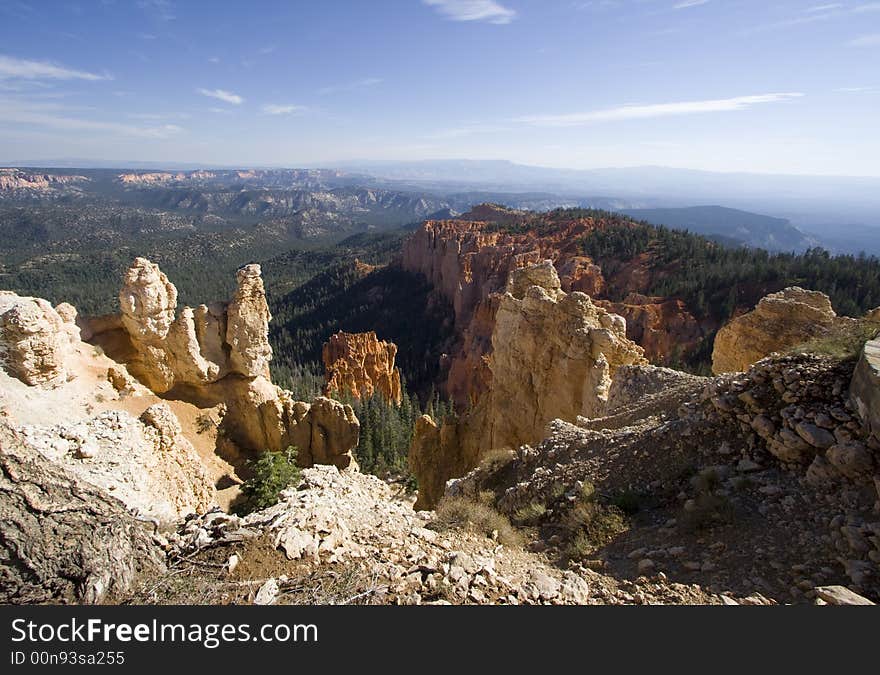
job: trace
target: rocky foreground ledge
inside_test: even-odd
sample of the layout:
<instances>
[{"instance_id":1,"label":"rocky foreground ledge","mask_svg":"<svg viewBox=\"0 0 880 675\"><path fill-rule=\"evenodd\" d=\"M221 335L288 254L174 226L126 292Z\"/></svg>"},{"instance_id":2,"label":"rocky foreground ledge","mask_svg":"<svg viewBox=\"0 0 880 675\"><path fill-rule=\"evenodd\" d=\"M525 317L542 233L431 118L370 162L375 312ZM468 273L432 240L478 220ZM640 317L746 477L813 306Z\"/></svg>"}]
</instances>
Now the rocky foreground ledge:
<instances>
[{"instance_id":1,"label":"rocky foreground ledge","mask_svg":"<svg viewBox=\"0 0 880 675\"><path fill-rule=\"evenodd\" d=\"M340 471L328 465L305 469L299 488L285 492L279 504L241 518L217 511L189 519L178 531L157 539L167 554L171 570L192 576L193 581L184 587L167 575L144 585L134 596L138 602L159 603L193 602L196 595L209 602L407 604L720 604L725 600L696 586L672 583L662 577L620 581L585 568L562 570L515 542L503 543L504 534L473 532L455 526L433 512L415 512L410 501L394 495L388 484L352 469ZM748 601L762 605L770 601L756 596Z\"/></svg>"}]
</instances>

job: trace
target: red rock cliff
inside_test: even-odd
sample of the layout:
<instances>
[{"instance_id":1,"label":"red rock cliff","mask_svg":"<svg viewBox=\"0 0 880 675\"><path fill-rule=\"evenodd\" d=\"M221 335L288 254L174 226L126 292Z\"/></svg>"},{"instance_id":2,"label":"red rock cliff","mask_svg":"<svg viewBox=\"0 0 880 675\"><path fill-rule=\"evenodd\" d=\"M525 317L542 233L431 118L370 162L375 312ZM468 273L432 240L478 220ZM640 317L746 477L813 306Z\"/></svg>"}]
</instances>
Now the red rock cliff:
<instances>
[{"instance_id":1,"label":"red rock cliff","mask_svg":"<svg viewBox=\"0 0 880 675\"><path fill-rule=\"evenodd\" d=\"M700 325L680 300L636 295L646 288L650 279L650 260L644 257L635 259L607 273L602 269L603 261L584 256L580 242L582 235L608 227L611 223L596 216L561 218L556 214L534 214L482 204L458 220L427 221L404 243L402 263L406 270L424 275L436 290L453 307L456 340L445 360L447 365L446 390L460 408L466 408L476 402L489 388L491 377L487 362L499 299L491 295L502 291L511 271L547 259L554 263L564 292L581 291L597 300L597 304L627 319L627 336L642 346L648 359L653 363L667 364L675 360L680 350L686 351L696 345L703 332ZM623 302L609 302L608 295L621 297L621 289L629 293Z\"/></svg>"}]
</instances>

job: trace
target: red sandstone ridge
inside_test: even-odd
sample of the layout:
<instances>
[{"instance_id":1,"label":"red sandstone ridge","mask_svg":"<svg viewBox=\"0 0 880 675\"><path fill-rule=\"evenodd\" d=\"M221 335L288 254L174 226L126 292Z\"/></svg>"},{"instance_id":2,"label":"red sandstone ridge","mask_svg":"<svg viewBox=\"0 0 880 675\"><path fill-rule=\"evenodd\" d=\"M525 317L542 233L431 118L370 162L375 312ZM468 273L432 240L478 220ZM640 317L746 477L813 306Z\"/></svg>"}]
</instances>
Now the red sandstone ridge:
<instances>
[{"instance_id":1,"label":"red sandstone ridge","mask_svg":"<svg viewBox=\"0 0 880 675\"><path fill-rule=\"evenodd\" d=\"M625 225L631 222L624 218L562 215L555 213L536 214L484 204L455 220L427 221L404 243L402 261L403 269L424 275L432 284L436 292L453 306L456 341L446 359L447 370L446 389L457 405L467 409L488 390L491 376L487 364L498 301L511 271L547 259L554 263L564 292L582 291L596 300L598 304L627 318L627 336L645 349L646 357L654 363L669 364L678 356L676 348L686 351L696 345L702 334L700 325L681 301L633 294L644 291L651 279L651 259L639 257L608 272L602 269L603 262L584 255L580 241L583 235L615 225ZM621 290L630 293L623 302L608 302L608 295L621 297Z\"/></svg>"},{"instance_id":2,"label":"red sandstone ridge","mask_svg":"<svg viewBox=\"0 0 880 675\"><path fill-rule=\"evenodd\" d=\"M378 392L389 402L400 404L402 395L400 374L394 363L398 347L391 342L379 341L375 332L351 334L341 331L331 336L329 341L324 344L322 354L326 377L325 396L334 392L349 394L358 399L368 399Z\"/></svg>"}]
</instances>

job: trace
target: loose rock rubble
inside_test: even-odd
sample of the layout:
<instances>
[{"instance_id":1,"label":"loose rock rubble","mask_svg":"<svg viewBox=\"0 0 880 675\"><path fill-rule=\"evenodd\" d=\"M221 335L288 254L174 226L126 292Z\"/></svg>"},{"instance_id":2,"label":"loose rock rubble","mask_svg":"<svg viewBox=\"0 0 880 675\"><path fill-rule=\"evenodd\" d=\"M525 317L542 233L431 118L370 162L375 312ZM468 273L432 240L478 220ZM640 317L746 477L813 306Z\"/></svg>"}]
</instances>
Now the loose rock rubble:
<instances>
[{"instance_id":1,"label":"loose rock rubble","mask_svg":"<svg viewBox=\"0 0 880 675\"><path fill-rule=\"evenodd\" d=\"M819 586L843 585L869 598L880 598L878 576L880 556L877 441L869 435L849 403L848 390L853 364L816 356L800 355L763 360L748 372L708 380L696 378L668 391L647 397L642 407L631 402L609 417L569 424L557 421L549 425L547 438L534 448L524 445L507 460L490 463L448 486L447 494L473 496L492 489L498 508L512 517L525 507L540 504L537 545L549 555L564 557L569 542L558 534L587 482L594 487L602 503L630 508L629 530L595 551L593 565L626 576L662 572L677 580L702 584L721 595L742 598L758 593L777 602L816 601Z\"/></svg>"},{"instance_id":2,"label":"loose rock rubble","mask_svg":"<svg viewBox=\"0 0 880 675\"><path fill-rule=\"evenodd\" d=\"M189 559L213 548L233 546L268 535L272 544L289 562L291 572L267 580L254 590L253 603L262 604L284 601L284 593L304 571L356 565L371 582L358 589L359 600L374 603L419 604L599 604L662 603L721 603L721 598L692 585L671 583L658 576L622 582L586 568L559 569L537 554L501 544L491 538L460 530L439 531L433 512L415 512L408 500L395 499L388 485L374 477L351 470L340 471L329 465L303 470L303 480L296 490L287 490L277 505L241 518L217 511L191 518L181 529L167 536L165 546L170 560ZM247 552L243 552L241 564L247 564Z\"/></svg>"}]
</instances>

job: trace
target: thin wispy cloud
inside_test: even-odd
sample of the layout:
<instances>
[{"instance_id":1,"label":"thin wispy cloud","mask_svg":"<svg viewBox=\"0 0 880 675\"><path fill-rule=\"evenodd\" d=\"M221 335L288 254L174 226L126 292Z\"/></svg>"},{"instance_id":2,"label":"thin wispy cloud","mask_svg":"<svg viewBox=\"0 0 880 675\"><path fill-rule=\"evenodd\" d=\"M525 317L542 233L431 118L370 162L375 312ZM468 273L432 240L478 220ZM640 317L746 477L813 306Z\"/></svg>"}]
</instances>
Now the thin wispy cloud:
<instances>
[{"instance_id":1,"label":"thin wispy cloud","mask_svg":"<svg viewBox=\"0 0 880 675\"><path fill-rule=\"evenodd\" d=\"M291 104L266 104L261 107L263 113L270 115L287 115L301 113L306 110L306 106Z\"/></svg>"},{"instance_id":2,"label":"thin wispy cloud","mask_svg":"<svg viewBox=\"0 0 880 675\"><path fill-rule=\"evenodd\" d=\"M137 0L137 6L152 16L159 20L167 22L175 20L176 16L174 12L174 4L168 0Z\"/></svg>"},{"instance_id":3,"label":"thin wispy cloud","mask_svg":"<svg viewBox=\"0 0 880 675\"><path fill-rule=\"evenodd\" d=\"M325 95L375 86L383 82L383 78L368 77L351 82L327 86L318 90L319 95Z\"/></svg>"},{"instance_id":4,"label":"thin wispy cloud","mask_svg":"<svg viewBox=\"0 0 880 675\"><path fill-rule=\"evenodd\" d=\"M0 55L0 79L56 80L77 80L96 81L113 79L109 74L99 74L70 68L45 61L38 61L21 59Z\"/></svg>"},{"instance_id":5,"label":"thin wispy cloud","mask_svg":"<svg viewBox=\"0 0 880 675\"><path fill-rule=\"evenodd\" d=\"M431 134L427 138L434 140L451 140L477 134L496 133L501 132L510 131L511 127L506 125L472 123L440 130Z\"/></svg>"},{"instance_id":6,"label":"thin wispy cloud","mask_svg":"<svg viewBox=\"0 0 880 675\"><path fill-rule=\"evenodd\" d=\"M843 8L845 6L840 3L833 3L831 4L827 4L811 7L805 10L807 14L808 13L825 12L837 9Z\"/></svg>"},{"instance_id":7,"label":"thin wispy cloud","mask_svg":"<svg viewBox=\"0 0 880 675\"><path fill-rule=\"evenodd\" d=\"M173 119L188 119L192 117L189 113L129 113L128 118L147 121L157 121Z\"/></svg>"},{"instance_id":8,"label":"thin wispy cloud","mask_svg":"<svg viewBox=\"0 0 880 675\"><path fill-rule=\"evenodd\" d=\"M199 88L195 91L204 96L216 99L230 104L239 105L244 102L244 98L239 95L229 91L221 89L211 89Z\"/></svg>"},{"instance_id":9,"label":"thin wispy cloud","mask_svg":"<svg viewBox=\"0 0 880 675\"><path fill-rule=\"evenodd\" d=\"M852 6L848 6L841 3L832 3L814 6L806 9L799 14L783 20L757 25L742 31L741 34L749 34L795 27L875 12L880 12L880 2L869 2Z\"/></svg>"},{"instance_id":10,"label":"thin wispy cloud","mask_svg":"<svg viewBox=\"0 0 880 675\"><path fill-rule=\"evenodd\" d=\"M875 33L857 37L849 42L848 44L853 47L869 47L880 46L880 33Z\"/></svg>"},{"instance_id":11,"label":"thin wispy cloud","mask_svg":"<svg viewBox=\"0 0 880 675\"><path fill-rule=\"evenodd\" d=\"M477 21L495 24L509 24L516 18L517 14L515 10L508 8L493 0L423 0L423 4L432 7L441 14L451 20L464 22L469 21Z\"/></svg>"},{"instance_id":12,"label":"thin wispy cloud","mask_svg":"<svg viewBox=\"0 0 880 675\"><path fill-rule=\"evenodd\" d=\"M16 124L40 127L64 131L92 131L121 136L152 139L168 139L185 131L180 126L173 124L164 124L152 126L139 126L110 121L71 117L61 113L62 108L57 106L39 105L25 102L0 99L0 124Z\"/></svg>"},{"instance_id":13,"label":"thin wispy cloud","mask_svg":"<svg viewBox=\"0 0 880 675\"><path fill-rule=\"evenodd\" d=\"M710 0L684 0L673 5L672 9L679 10L686 9L703 5L708 4Z\"/></svg>"},{"instance_id":14,"label":"thin wispy cloud","mask_svg":"<svg viewBox=\"0 0 880 675\"><path fill-rule=\"evenodd\" d=\"M833 90L834 92L841 93L858 93L873 92L878 90L878 87L872 86L853 86L849 87L841 87Z\"/></svg>"},{"instance_id":15,"label":"thin wispy cloud","mask_svg":"<svg viewBox=\"0 0 880 675\"><path fill-rule=\"evenodd\" d=\"M582 126L596 123L646 119L674 116L741 111L759 105L780 102L805 96L801 93L792 92L788 93L776 93L728 98L643 105L628 105L612 108L578 113L524 116L516 119L517 122L543 127L559 127Z\"/></svg>"}]
</instances>

